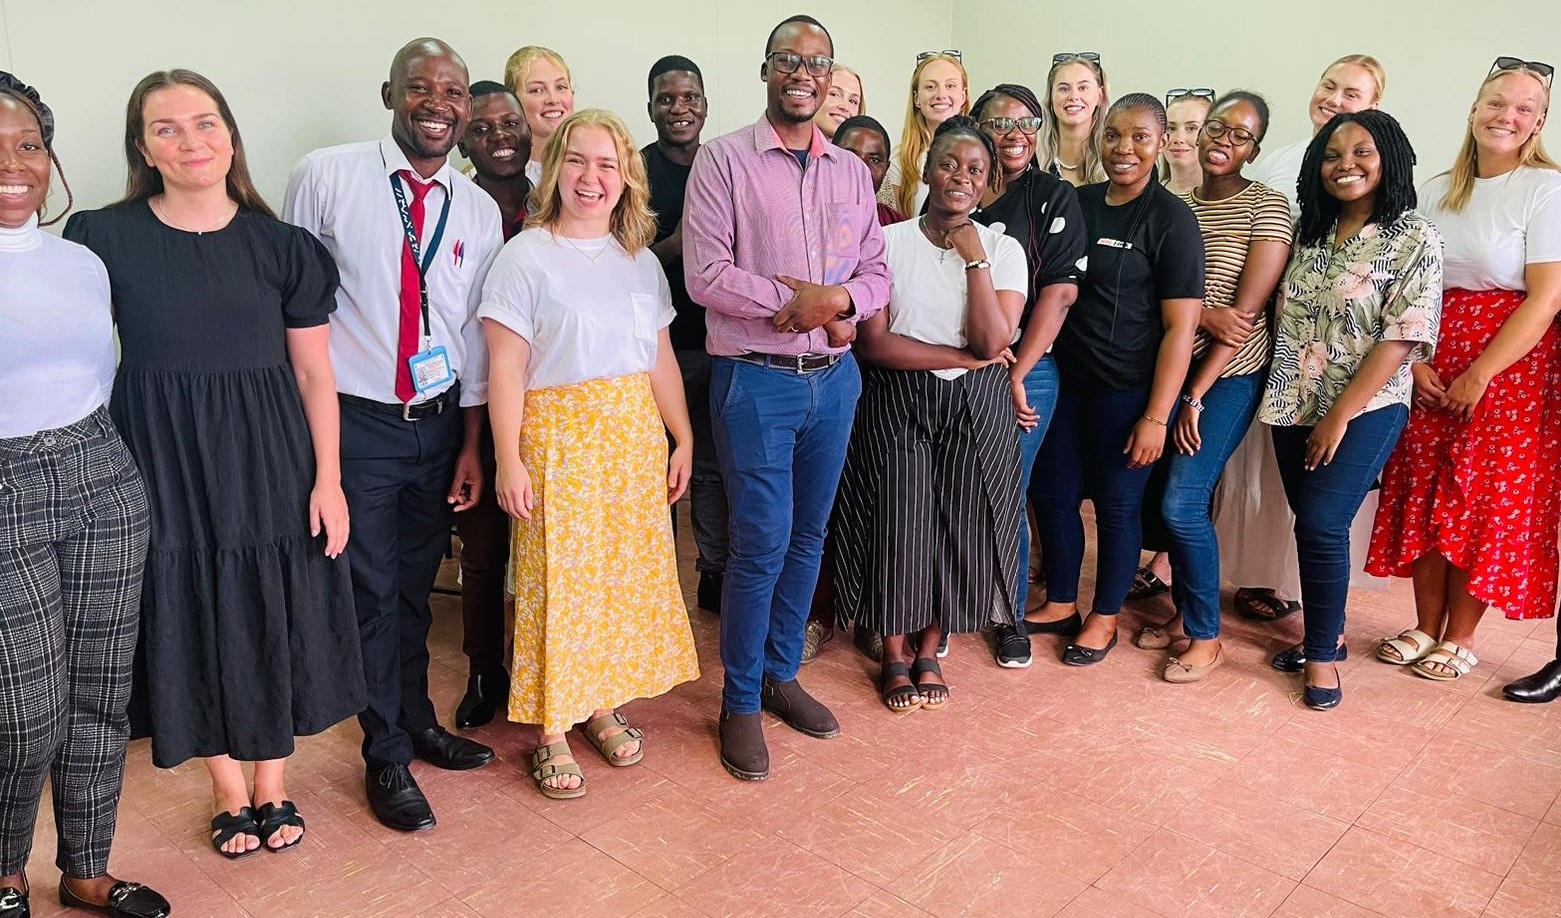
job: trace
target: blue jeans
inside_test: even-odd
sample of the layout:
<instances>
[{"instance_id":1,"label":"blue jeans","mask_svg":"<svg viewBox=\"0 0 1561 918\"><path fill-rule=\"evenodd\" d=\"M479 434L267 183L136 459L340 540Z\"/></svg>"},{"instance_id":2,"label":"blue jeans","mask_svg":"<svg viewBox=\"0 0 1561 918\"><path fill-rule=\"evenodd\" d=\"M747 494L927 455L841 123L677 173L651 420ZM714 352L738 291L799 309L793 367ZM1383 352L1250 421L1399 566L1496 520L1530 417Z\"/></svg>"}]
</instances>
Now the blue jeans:
<instances>
[{"instance_id":1,"label":"blue jeans","mask_svg":"<svg viewBox=\"0 0 1561 918\"><path fill-rule=\"evenodd\" d=\"M848 352L831 368L804 374L720 357L714 359L711 376L712 431L729 504L729 548L723 589L720 646L725 673L723 708L731 714L758 713L763 678L784 682L794 679L800 665L805 625L819 572L825 530L841 475L862 380L855 360Z\"/></svg>"},{"instance_id":2,"label":"blue jeans","mask_svg":"<svg viewBox=\"0 0 1561 918\"><path fill-rule=\"evenodd\" d=\"M1333 662L1343 630L1350 577L1350 525L1374 481L1378 478L1408 418L1408 407L1399 404L1372 410L1351 420L1332 462L1309 472L1304 467L1307 440L1314 428L1306 426L1278 426L1271 428L1277 462L1290 506L1296 517L1295 530L1305 623L1304 651L1309 662Z\"/></svg>"},{"instance_id":3,"label":"blue jeans","mask_svg":"<svg viewBox=\"0 0 1561 918\"><path fill-rule=\"evenodd\" d=\"M1055 361L1049 354L1043 356L1025 377L1023 382L1027 400L1039 417L1037 425L1032 431L1019 431L1020 465L1020 495L1028 494L1032 473L1056 407L1059 387L1059 376ZM1027 601L1030 542L1028 515L1021 505L1019 543L1019 557L1015 612L1016 618L1023 617Z\"/></svg>"},{"instance_id":4,"label":"blue jeans","mask_svg":"<svg viewBox=\"0 0 1561 918\"><path fill-rule=\"evenodd\" d=\"M1042 544L1049 602L1076 603L1085 544L1080 506L1087 495L1094 503L1097 529L1097 581L1092 612L1113 616L1120 611L1137 568L1141 541L1140 509L1151 468L1129 469L1123 451L1135 423L1146 411L1149 389L1099 390L1076 386L1063 379L1052 423L1042 444L1037 461L1046 473L1032 478L1028 494L1036 512L1038 535Z\"/></svg>"},{"instance_id":5,"label":"blue jeans","mask_svg":"<svg viewBox=\"0 0 1561 918\"><path fill-rule=\"evenodd\" d=\"M1219 548L1210 512L1213 491L1225 466L1253 421L1266 374L1260 372L1217 380L1203 397L1204 408L1198 421L1202 447L1191 457L1178 452L1172 442L1167 444L1167 480L1161 504L1161 518L1170 538L1169 551L1172 573L1172 599L1184 619L1184 629L1189 638L1212 641L1220 635L1220 593Z\"/></svg>"}]
</instances>

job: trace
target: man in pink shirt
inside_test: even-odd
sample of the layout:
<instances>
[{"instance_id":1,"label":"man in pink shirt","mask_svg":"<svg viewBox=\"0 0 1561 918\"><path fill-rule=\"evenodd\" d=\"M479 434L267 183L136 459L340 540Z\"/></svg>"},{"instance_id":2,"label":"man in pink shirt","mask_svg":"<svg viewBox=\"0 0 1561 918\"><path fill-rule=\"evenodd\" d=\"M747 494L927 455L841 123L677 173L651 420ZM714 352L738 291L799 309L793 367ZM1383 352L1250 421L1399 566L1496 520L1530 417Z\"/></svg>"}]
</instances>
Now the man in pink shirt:
<instances>
[{"instance_id":1,"label":"man in pink shirt","mask_svg":"<svg viewBox=\"0 0 1561 918\"><path fill-rule=\"evenodd\" d=\"M796 683L810 601L817 580L825 528L834 499L862 381L849 348L858 323L888 302L890 284L870 173L857 156L828 143L812 121L830 86L833 48L829 33L810 16L785 19L770 35L760 74L767 84L767 109L760 121L703 145L694 162L686 194L684 225L685 273L689 292L707 311L707 349L713 357L711 388L712 428L730 506L730 545L722 603L721 654L726 673L720 722L721 763L740 780L761 780L769 775L769 758L761 726L761 708L807 735L829 739L840 732L835 716Z\"/></svg>"}]
</instances>

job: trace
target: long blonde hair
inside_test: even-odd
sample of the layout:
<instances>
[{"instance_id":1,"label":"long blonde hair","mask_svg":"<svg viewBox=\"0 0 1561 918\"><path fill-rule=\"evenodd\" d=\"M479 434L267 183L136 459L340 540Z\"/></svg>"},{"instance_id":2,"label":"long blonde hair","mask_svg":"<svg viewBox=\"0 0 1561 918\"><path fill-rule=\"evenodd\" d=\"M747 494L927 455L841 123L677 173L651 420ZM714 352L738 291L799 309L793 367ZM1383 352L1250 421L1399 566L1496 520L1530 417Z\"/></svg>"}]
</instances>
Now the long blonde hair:
<instances>
[{"instance_id":1,"label":"long blonde hair","mask_svg":"<svg viewBox=\"0 0 1561 918\"><path fill-rule=\"evenodd\" d=\"M562 215L562 200L558 186L559 176L572 134L578 129L592 127L604 129L613 139L624 187L622 195L611 216L610 232L629 255L633 256L650 244L656 234L656 218L650 207L650 189L642 159L634 145L632 136L624 122L611 112L600 109L587 109L575 113L566 119L546 145L542 160L542 175L530 200L535 205L527 220L526 227L544 227L553 231Z\"/></svg>"},{"instance_id":2,"label":"long blonde hair","mask_svg":"<svg viewBox=\"0 0 1561 918\"><path fill-rule=\"evenodd\" d=\"M916 106L917 89L922 72L933 62L943 61L953 65L959 70L965 97L958 114L968 115L971 104L968 75L960 59L951 55L935 54L922 59L913 70L901 142L895 157L900 169L900 182L895 192L894 206L903 214L914 214L917 185L922 179L922 165L931 144L933 130Z\"/></svg>"},{"instance_id":3,"label":"long blonde hair","mask_svg":"<svg viewBox=\"0 0 1561 918\"><path fill-rule=\"evenodd\" d=\"M1442 174L1449 175L1448 189L1440 201L1439 205L1453 212L1461 212L1471 199L1478 173L1478 152L1472 121L1467 127L1464 138L1452 168ZM1561 167L1546 152L1542 139L1542 119L1520 150L1519 167L1535 167L1561 171ZM1550 101L1550 87L1542 76L1526 67L1494 71L1481 84L1475 100L1477 106L1489 86L1498 79L1509 74L1519 73L1531 76L1539 83L1543 91L1544 113L1547 114Z\"/></svg>"},{"instance_id":4,"label":"long blonde hair","mask_svg":"<svg viewBox=\"0 0 1561 918\"><path fill-rule=\"evenodd\" d=\"M1086 65L1093 70L1099 82L1102 98L1092 117L1090 134L1077 168L1085 184L1098 183L1106 180L1101 149L1105 121L1111 102L1107 78L1099 61L1073 55L1053 63L1047 75L1043 108L1043 127L1037 138L1036 149L1038 162L1047 170L1057 161L1060 148L1060 124L1054 111L1052 96L1056 75L1061 68L1077 63Z\"/></svg>"}]
</instances>

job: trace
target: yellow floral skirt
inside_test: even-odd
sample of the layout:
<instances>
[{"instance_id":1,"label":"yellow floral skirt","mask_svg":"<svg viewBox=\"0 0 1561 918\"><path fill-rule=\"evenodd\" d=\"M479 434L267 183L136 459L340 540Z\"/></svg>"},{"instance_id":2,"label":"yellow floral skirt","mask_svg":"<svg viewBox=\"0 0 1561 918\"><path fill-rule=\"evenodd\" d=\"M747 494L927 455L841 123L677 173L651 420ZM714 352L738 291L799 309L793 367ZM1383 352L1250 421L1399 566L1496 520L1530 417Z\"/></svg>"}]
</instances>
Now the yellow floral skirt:
<instances>
[{"instance_id":1,"label":"yellow floral skirt","mask_svg":"<svg viewBox=\"0 0 1561 918\"><path fill-rule=\"evenodd\" d=\"M598 709L612 708L636 698L656 696L699 676L697 657L678 577L666 488L667 440L646 373L530 391L526 394L520 451L536 494L532 520L513 522L515 617L509 719L516 722L541 725L546 733L563 733Z\"/></svg>"}]
</instances>

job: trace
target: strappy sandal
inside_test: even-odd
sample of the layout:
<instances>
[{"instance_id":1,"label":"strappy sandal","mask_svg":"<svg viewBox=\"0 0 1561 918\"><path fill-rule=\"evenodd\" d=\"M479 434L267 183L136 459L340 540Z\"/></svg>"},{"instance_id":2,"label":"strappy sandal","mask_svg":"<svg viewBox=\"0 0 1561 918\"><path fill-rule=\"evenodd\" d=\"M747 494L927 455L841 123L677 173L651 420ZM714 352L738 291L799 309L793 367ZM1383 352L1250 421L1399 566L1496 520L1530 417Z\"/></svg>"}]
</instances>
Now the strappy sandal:
<instances>
[{"instance_id":1,"label":"strappy sandal","mask_svg":"<svg viewBox=\"0 0 1561 918\"><path fill-rule=\"evenodd\" d=\"M586 738L598 751L609 764L615 767L626 767L640 762L644 756L644 735L642 731L629 725L625 717L616 711L612 713L589 721L583 727ZM632 742L640 742L640 747L634 754L624 757L616 756L615 751ZM623 728L603 739L602 734L615 727Z\"/></svg>"},{"instance_id":2,"label":"strappy sandal","mask_svg":"<svg viewBox=\"0 0 1561 918\"><path fill-rule=\"evenodd\" d=\"M259 829L258 834L263 849L279 853L290 850L301 843L307 830L303 819L292 801L284 800L280 805L268 803L261 805L256 811ZM279 846L270 846L270 839L286 827L295 827L302 830L297 838Z\"/></svg>"},{"instance_id":3,"label":"strappy sandal","mask_svg":"<svg viewBox=\"0 0 1561 918\"><path fill-rule=\"evenodd\" d=\"M1434 637L1417 629L1406 629L1396 637L1382 639L1375 654L1379 660L1390 665L1405 665L1414 664L1424 659L1438 647L1438 642Z\"/></svg>"},{"instance_id":4,"label":"strappy sandal","mask_svg":"<svg viewBox=\"0 0 1561 918\"><path fill-rule=\"evenodd\" d=\"M1412 666L1417 675L1437 681L1454 681L1469 674L1479 661L1473 652L1467 648L1450 641L1443 641L1433 650Z\"/></svg>"},{"instance_id":5,"label":"strappy sandal","mask_svg":"<svg viewBox=\"0 0 1561 918\"><path fill-rule=\"evenodd\" d=\"M1302 604L1298 601L1282 601L1269 589L1239 588L1234 595L1234 605L1238 612L1251 619L1272 622L1285 618L1301 610Z\"/></svg>"},{"instance_id":6,"label":"strappy sandal","mask_svg":"<svg viewBox=\"0 0 1561 918\"><path fill-rule=\"evenodd\" d=\"M941 681L943 677L938 660L930 658L917 658L911 668L911 675L917 690L923 696L922 709L935 710L947 705L950 697L949 687ZM918 678L924 674L931 674L940 681L924 681ZM933 697L941 693L941 700L934 701Z\"/></svg>"},{"instance_id":7,"label":"strappy sandal","mask_svg":"<svg viewBox=\"0 0 1561 918\"><path fill-rule=\"evenodd\" d=\"M532 769L531 775L543 795L551 799L573 799L585 795L585 778L577 762L557 763L550 760L565 755L571 755L567 742L562 741L537 747L531 758ZM574 788L565 788L552 786L546 783L549 779L568 775L578 776L581 780L581 786Z\"/></svg>"},{"instance_id":8,"label":"strappy sandal","mask_svg":"<svg viewBox=\"0 0 1561 918\"><path fill-rule=\"evenodd\" d=\"M904 662L894 662L883 665L879 682L880 696L882 701L889 710L896 713L909 713L924 707L925 701L918 687L914 684L888 688L887 683L896 678L911 679L910 668Z\"/></svg>"},{"instance_id":9,"label":"strappy sandal","mask_svg":"<svg viewBox=\"0 0 1561 918\"><path fill-rule=\"evenodd\" d=\"M1171 587L1148 567L1142 567L1137 572L1134 578L1133 584L1127 596L1128 599L1139 600L1156 597L1169 592Z\"/></svg>"},{"instance_id":10,"label":"strappy sandal","mask_svg":"<svg viewBox=\"0 0 1561 918\"><path fill-rule=\"evenodd\" d=\"M235 813L224 812L212 818L210 824L211 830L214 834L211 839L212 847L226 859L233 860L241 859L260 853L260 847L230 851L223 850L223 846L239 835L252 835L260 837L261 833L260 828L255 819L255 811L246 805Z\"/></svg>"}]
</instances>

